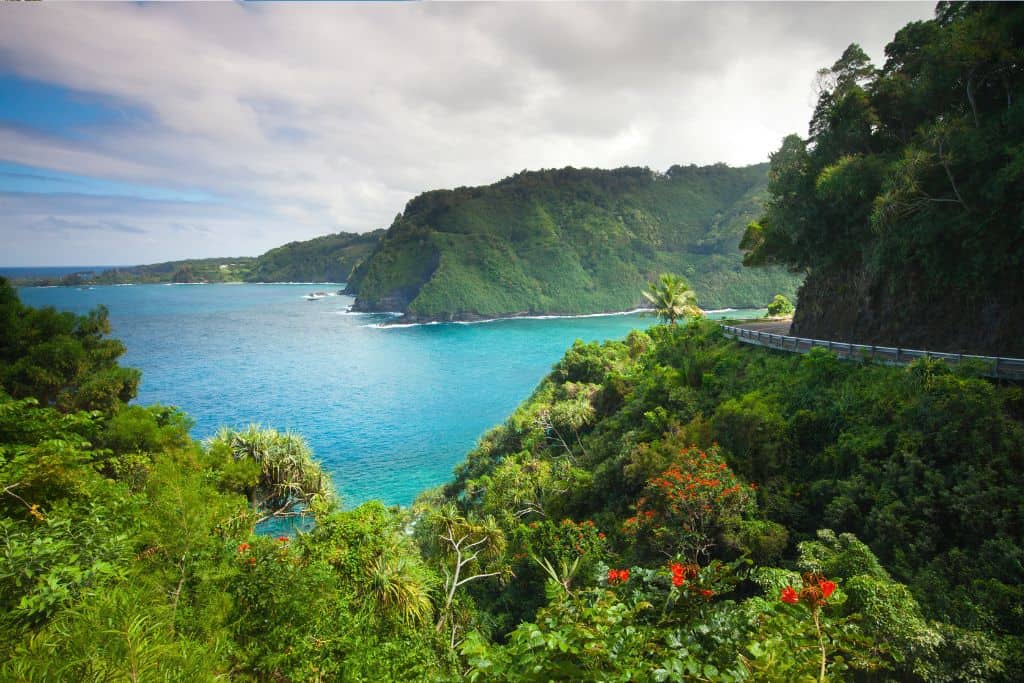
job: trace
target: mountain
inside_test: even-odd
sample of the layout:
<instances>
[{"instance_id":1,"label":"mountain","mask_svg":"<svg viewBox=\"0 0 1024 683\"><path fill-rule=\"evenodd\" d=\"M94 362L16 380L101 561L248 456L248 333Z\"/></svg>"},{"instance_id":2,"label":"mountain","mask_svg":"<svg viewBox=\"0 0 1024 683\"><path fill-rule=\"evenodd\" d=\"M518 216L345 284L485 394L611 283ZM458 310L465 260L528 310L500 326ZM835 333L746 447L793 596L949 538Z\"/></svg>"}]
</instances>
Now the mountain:
<instances>
[{"instance_id":1,"label":"mountain","mask_svg":"<svg viewBox=\"0 0 1024 683\"><path fill-rule=\"evenodd\" d=\"M411 200L387 231L376 251L356 270L348 284L348 293L357 294L356 311L402 311L412 321L472 319L528 314L579 314L626 310L641 306L641 289L660 272L675 272L687 278L704 308L763 306L777 293L793 294L799 278L780 269L754 271L743 268L737 247L745 225L760 212L765 194L767 163L738 169L719 164L711 166L673 166L664 174L633 166L611 170L569 168L519 173L492 185L426 192Z\"/></svg>"}]
</instances>

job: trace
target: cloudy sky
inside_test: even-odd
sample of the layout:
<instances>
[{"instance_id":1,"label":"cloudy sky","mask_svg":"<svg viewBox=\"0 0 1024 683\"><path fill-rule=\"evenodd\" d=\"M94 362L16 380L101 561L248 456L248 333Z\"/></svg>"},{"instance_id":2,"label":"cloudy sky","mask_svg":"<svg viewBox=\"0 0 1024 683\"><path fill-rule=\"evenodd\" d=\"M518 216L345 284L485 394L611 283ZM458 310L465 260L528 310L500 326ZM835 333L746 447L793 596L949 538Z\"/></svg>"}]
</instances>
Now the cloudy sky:
<instances>
[{"instance_id":1,"label":"cloudy sky","mask_svg":"<svg viewBox=\"0 0 1024 683\"><path fill-rule=\"evenodd\" d=\"M807 133L816 69L832 64L848 43L858 42L880 65L885 44L905 22L931 17L934 3L720 4L142 4L64 5L0 3L0 266L130 264L203 256L255 255L285 242L343 230L361 232L387 226L410 198L426 189L490 183L522 169L640 165L662 170L675 163L744 165L764 161L788 132Z\"/></svg>"}]
</instances>

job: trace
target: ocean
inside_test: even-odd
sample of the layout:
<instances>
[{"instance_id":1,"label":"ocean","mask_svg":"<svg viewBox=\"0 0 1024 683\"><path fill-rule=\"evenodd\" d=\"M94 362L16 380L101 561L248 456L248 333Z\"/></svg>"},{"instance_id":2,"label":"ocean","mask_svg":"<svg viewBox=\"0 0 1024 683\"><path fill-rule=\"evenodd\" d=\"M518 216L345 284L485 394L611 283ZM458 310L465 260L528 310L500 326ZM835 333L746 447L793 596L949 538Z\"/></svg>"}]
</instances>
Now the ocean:
<instances>
[{"instance_id":1,"label":"ocean","mask_svg":"<svg viewBox=\"0 0 1024 683\"><path fill-rule=\"evenodd\" d=\"M221 425L240 427L253 423L302 433L330 474L346 508L374 498L389 504L409 505L419 492L449 481L453 469L487 429L501 423L532 391L574 340L622 339L631 329L653 325L653 317L637 314L571 318L512 319L480 323L382 327L387 315L348 313L353 298L338 294L309 302L302 297L314 290L336 292L341 285L253 284L99 286L92 288L20 288L19 295L24 303L83 313L100 304L108 307L114 335L128 347L120 363L143 370L137 403L178 405L194 419L193 437L210 437Z\"/></svg>"}]
</instances>

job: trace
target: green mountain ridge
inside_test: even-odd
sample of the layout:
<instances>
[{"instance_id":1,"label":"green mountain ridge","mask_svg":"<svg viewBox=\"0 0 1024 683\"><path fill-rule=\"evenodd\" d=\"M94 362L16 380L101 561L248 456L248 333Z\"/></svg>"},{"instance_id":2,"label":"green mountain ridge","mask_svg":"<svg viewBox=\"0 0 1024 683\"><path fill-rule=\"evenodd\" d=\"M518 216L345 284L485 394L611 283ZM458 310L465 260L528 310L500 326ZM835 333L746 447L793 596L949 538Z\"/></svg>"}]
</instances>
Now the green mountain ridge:
<instances>
[{"instance_id":1,"label":"green mountain ridge","mask_svg":"<svg viewBox=\"0 0 1024 683\"><path fill-rule=\"evenodd\" d=\"M776 293L792 294L800 280L784 270L744 271L737 247L745 225L762 210L767 178L767 164L736 168L718 164L711 166L673 166L664 174L635 166L609 170L570 168L522 172L491 185L425 192L410 201L385 234L377 250L355 270L346 291L357 296L355 311L403 311L406 321L461 320L531 314L584 314L627 310L643 306L640 290L660 272L677 272L687 278L705 308L764 306Z\"/></svg>"}]
</instances>

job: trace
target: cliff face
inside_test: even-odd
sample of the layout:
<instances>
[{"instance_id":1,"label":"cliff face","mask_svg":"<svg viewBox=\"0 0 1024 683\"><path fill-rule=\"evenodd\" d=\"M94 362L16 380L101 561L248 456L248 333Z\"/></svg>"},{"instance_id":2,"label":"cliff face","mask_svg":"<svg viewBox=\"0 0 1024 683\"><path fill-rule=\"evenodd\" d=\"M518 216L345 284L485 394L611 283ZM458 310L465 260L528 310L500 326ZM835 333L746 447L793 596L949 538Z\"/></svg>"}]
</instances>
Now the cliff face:
<instances>
[{"instance_id":1,"label":"cliff face","mask_svg":"<svg viewBox=\"0 0 1024 683\"><path fill-rule=\"evenodd\" d=\"M674 272L687 278L705 308L765 306L774 294L793 294L799 279L781 269L749 270L742 267L737 247L743 228L762 208L767 164L745 168L677 166L662 174L643 168L554 170L522 173L489 186L427 192L413 199L390 227L376 251L358 267L349 282L348 292L357 295L356 311L403 311L406 321L469 320L530 314L581 314L628 310L642 305L641 289L661 272Z\"/></svg>"},{"instance_id":2,"label":"cliff face","mask_svg":"<svg viewBox=\"0 0 1024 683\"><path fill-rule=\"evenodd\" d=\"M954 284L940 291L924 284L913 268L881 280L871 277L864 268L847 267L825 271L813 272L806 277L798 293L798 304L790 334L798 336L935 351L1014 357L1024 357L1024 282L1006 282L1003 287L988 288L981 295L958 289Z\"/></svg>"}]
</instances>

